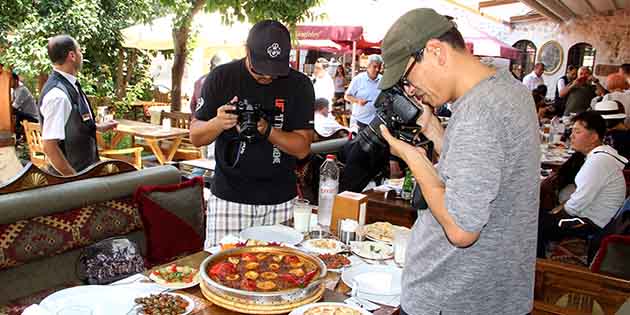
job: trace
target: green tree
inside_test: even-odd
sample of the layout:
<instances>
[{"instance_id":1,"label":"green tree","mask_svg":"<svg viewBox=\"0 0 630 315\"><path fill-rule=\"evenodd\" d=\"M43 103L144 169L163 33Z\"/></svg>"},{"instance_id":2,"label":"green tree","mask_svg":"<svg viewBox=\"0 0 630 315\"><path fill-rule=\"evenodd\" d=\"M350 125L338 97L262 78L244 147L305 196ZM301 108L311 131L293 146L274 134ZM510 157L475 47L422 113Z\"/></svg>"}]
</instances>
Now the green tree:
<instances>
[{"instance_id":1,"label":"green tree","mask_svg":"<svg viewBox=\"0 0 630 315\"><path fill-rule=\"evenodd\" d=\"M284 23L288 28L293 29L299 22L312 16L308 9L319 4L320 0L161 0L163 5L172 8L176 16L173 24L174 58L172 73L171 106L173 111L181 111L181 83L183 76L186 59L189 53L189 40L191 33L191 26L194 16L203 9L209 12L218 11L222 14L224 23L229 24L235 21L247 21L254 23L266 19L273 19Z\"/></svg>"}]
</instances>

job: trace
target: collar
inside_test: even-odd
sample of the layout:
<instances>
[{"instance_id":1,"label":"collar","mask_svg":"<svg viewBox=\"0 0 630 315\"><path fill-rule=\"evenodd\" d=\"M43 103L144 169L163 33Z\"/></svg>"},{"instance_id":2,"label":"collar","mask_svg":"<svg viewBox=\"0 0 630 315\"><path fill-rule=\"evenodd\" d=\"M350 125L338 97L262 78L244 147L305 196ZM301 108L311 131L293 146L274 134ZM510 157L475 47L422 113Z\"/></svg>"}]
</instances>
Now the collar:
<instances>
[{"instance_id":1,"label":"collar","mask_svg":"<svg viewBox=\"0 0 630 315\"><path fill-rule=\"evenodd\" d=\"M542 78L542 74L541 76L539 76L533 71L530 73L532 74L537 78Z\"/></svg>"},{"instance_id":2,"label":"collar","mask_svg":"<svg viewBox=\"0 0 630 315\"><path fill-rule=\"evenodd\" d=\"M365 74L365 75L368 81L373 82L374 82L378 83L379 82L381 78L381 74L379 73L375 79L371 79L367 73L366 71Z\"/></svg>"},{"instance_id":3,"label":"collar","mask_svg":"<svg viewBox=\"0 0 630 315\"><path fill-rule=\"evenodd\" d=\"M589 158L595 153L601 151L608 151L606 150L608 146L608 145L603 144L594 148L588 153L586 157Z\"/></svg>"},{"instance_id":4,"label":"collar","mask_svg":"<svg viewBox=\"0 0 630 315\"><path fill-rule=\"evenodd\" d=\"M66 78L71 84L76 85L77 78L74 76L70 74L57 69L52 69L57 72Z\"/></svg>"}]
</instances>

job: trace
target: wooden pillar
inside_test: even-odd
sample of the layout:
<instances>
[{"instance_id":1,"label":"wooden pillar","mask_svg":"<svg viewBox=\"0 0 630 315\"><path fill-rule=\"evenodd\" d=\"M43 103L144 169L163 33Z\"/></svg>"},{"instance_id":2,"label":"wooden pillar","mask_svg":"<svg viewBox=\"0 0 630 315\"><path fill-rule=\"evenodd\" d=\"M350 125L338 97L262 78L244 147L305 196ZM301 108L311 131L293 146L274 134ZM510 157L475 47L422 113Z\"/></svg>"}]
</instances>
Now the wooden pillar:
<instances>
[{"instance_id":1,"label":"wooden pillar","mask_svg":"<svg viewBox=\"0 0 630 315\"><path fill-rule=\"evenodd\" d=\"M351 77L354 78L356 71L356 41L353 41L352 56L352 64Z\"/></svg>"},{"instance_id":2,"label":"wooden pillar","mask_svg":"<svg viewBox=\"0 0 630 315\"><path fill-rule=\"evenodd\" d=\"M0 69L0 132L4 132L13 133L14 131L13 123L11 117L11 105L10 92L11 72L5 69Z\"/></svg>"}]
</instances>

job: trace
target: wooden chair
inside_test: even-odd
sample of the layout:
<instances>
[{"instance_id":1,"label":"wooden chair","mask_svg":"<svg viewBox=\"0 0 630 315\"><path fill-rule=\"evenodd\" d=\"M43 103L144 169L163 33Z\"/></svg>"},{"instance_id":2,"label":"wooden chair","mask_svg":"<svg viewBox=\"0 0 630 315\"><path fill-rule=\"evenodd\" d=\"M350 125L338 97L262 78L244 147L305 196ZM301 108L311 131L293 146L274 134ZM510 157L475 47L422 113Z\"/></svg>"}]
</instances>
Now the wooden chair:
<instances>
[{"instance_id":1,"label":"wooden chair","mask_svg":"<svg viewBox=\"0 0 630 315\"><path fill-rule=\"evenodd\" d=\"M26 137L28 147L29 151L29 155L31 162L35 165L40 168L44 168L47 164L46 157L43 149L43 145L41 135L41 127L39 123L34 123L27 120L23 120L22 123Z\"/></svg>"},{"instance_id":2,"label":"wooden chair","mask_svg":"<svg viewBox=\"0 0 630 315\"><path fill-rule=\"evenodd\" d=\"M110 146L106 144L101 134L103 133L97 132L97 144L99 148L99 155L101 160L110 160L112 159L125 161L133 165L138 169L142 169L143 165L142 158L142 152L144 148L140 146L134 146L129 148L119 149L113 149L109 148Z\"/></svg>"},{"instance_id":3,"label":"wooden chair","mask_svg":"<svg viewBox=\"0 0 630 315\"><path fill-rule=\"evenodd\" d=\"M614 315L619 309L630 298L630 281L592 272L584 267L571 265L544 259L538 259L536 265L536 275L534 295L534 314L573 314L577 315L588 314L599 314Z\"/></svg>"},{"instance_id":4,"label":"wooden chair","mask_svg":"<svg viewBox=\"0 0 630 315\"><path fill-rule=\"evenodd\" d=\"M184 137L173 159L176 160L193 160L201 158L202 156L199 148L195 147L192 143L189 137ZM171 127L172 127L190 130L190 127L192 115L190 113L178 112L172 112L162 111L160 117L160 123L165 119L170 119ZM169 143L166 140L165 143Z\"/></svg>"}]
</instances>

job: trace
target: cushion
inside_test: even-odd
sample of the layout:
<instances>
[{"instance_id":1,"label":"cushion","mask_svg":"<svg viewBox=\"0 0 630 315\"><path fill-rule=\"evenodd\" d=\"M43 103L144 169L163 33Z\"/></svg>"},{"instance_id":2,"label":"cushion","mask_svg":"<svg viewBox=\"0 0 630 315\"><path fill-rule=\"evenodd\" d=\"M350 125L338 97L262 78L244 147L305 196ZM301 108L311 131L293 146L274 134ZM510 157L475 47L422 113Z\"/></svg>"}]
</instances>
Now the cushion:
<instances>
[{"instance_id":1,"label":"cushion","mask_svg":"<svg viewBox=\"0 0 630 315\"><path fill-rule=\"evenodd\" d=\"M98 203L50 215L36 217L7 224L0 224L0 270L21 265L31 261L62 253L85 246L109 237L124 235L132 231L140 229L142 225L136 206L131 198L123 198Z\"/></svg>"},{"instance_id":2,"label":"cushion","mask_svg":"<svg viewBox=\"0 0 630 315\"><path fill-rule=\"evenodd\" d=\"M202 177L195 177L179 184L142 186L136 191L135 198L139 208L145 231L147 252L146 257L148 264L153 265L163 264L179 256L196 252L202 250L205 233L205 205L203 195L203 189L204 185Z\"/></svg>"},{"instance_id":3,"label":"cushion","mask_svg":"<svg viewBox=\"0 0 630 315\"><path fill-rule=\"evenodd\" d=\"M598 252L591 266L591 271L597 273L601 273L628 280L630 280L630 268L628 268L628 263L630 260L630 236L622 235L609 235L603 239Z\"/></svg>"}]
</instances>

